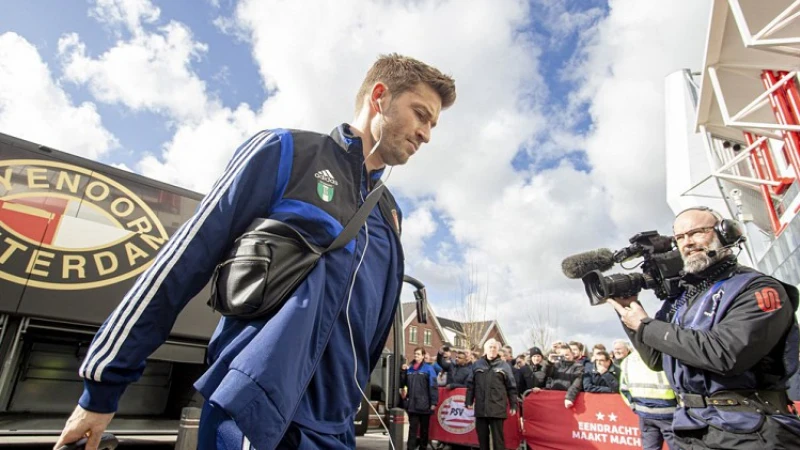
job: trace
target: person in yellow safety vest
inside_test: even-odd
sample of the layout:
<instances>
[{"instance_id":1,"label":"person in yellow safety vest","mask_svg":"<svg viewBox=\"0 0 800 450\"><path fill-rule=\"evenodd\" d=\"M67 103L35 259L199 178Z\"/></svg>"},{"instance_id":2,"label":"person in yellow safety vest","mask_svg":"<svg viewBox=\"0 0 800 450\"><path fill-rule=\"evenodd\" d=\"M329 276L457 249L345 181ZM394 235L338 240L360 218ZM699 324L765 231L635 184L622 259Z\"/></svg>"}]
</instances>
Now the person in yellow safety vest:
<instances>
[{"instance_id":1,"label":"person in yellow safety vest","mask_svg":"<svg viewBox=\"0 0 800 450\"><path fill-rule=\"evenodd\" d=\"M624 400L639 417L639 423L643 450L661 450L665 440L670 450L678 450L674 442L672 427L673 415L677 405L675 393L671 388L664 372L656 372L649 369L642 359L638 352L634 351L621 361L620 392Z\"/></svg>"}]
</instances>

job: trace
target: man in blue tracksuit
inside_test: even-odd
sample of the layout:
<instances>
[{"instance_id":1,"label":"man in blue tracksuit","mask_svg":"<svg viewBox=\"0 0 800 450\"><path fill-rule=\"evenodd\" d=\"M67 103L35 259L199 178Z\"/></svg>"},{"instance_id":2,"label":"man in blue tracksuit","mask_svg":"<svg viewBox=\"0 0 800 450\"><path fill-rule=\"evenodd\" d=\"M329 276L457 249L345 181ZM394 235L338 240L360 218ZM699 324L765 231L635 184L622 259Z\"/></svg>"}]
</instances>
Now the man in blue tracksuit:
<instances>
[{"instance_id":1,"label":"man in blue tracksuit","mask_svg":"<svg viewBox=\"0 0 800 450\"><path fill-rule=\"evenodd\" d=\"M259 132L240 147L195 214L174 236L99 330L80 369L86 387L56 446L90 435L89 450L96 448L97 441L113 416L125 387L141 375L145 359L166 339L180 310L204 286L228 249L255 218L268 217L291 225L317 246L326 247L334 240L378 181L385 166L404 164L429 138L441 110L455 103L454 81L436 69L414 59L394 54L380 57L367 74L356 99L355 122L337 127L330 135L282 129ZM398 303L403 275L403 255L399 237L401 214L388 190L354 240L343 248L325 254L279 310L253 321L226 317L221 320L208 347L209 370L194 384L205 399L200 426L199 449L343 449L355 447L353 420L371 372L380 357Z\"/></svg>"},{"instance_id":2,"label":"man in blue tracksuit","mask_svg":"<svg viewBox=\"0 0 800 450\"><path fill-rule=\"evenodd\" d=\"M609 300L619 315L630 338L646 365L656 371L664 371L676 395L678 404L671 424L675 442L680 449L800 449L800 420L786 394L787 381L797 368L799 335L796 314L798 306L797 289L747 267L738 266L731 249L741 242L742 233L737 222L724 219L714 211L701 206L678 213L673 226L674 238L684 262L683 293L678 299L666 301L653 319L649 317L634 297Z\"/></svg>"}]
</instances>

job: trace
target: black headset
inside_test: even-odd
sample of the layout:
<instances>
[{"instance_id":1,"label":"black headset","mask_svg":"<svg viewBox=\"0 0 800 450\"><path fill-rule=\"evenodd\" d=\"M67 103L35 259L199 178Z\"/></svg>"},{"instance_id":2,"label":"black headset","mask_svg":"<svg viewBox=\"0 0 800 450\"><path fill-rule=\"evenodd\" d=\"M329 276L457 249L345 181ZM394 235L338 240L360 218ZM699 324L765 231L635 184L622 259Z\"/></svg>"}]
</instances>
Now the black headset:
<instances>
[{"instance_id":1,"label":"black headset","mask_svg":"<svg viewBox=\"0 0 800 450\"><path fill-rule=\"evenodd\" d=\"M717 220L714 226L714 230L720 242L724 247L733 246L743 242L747 239L743 234L742 226L738 221L724 218L717 211L705 206L696 206L685 209L676 215L677 217L688 211L694 210L699 211L705 211L711 213Z\"/></svg>"}]
</instances>

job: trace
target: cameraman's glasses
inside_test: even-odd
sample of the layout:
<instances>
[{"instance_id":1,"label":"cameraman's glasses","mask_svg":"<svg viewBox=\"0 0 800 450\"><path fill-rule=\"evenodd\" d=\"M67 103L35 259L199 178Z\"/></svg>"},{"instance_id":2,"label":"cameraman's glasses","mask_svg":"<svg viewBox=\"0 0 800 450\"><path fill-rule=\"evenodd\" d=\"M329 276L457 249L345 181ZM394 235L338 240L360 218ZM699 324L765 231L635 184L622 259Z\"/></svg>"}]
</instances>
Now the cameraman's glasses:
<instances>
[{"instance_id":1,"label":"cameraman's glasses","mask_svg":"<svg viewBox=\"0 0 800 450\"><path fill-rule=\"evenodd\" d=\"M714 230L716 226L709 226L707 227L696 228L683 233L677 234L673 236L674 241L676 244L679 243L686 238L693 239L696 235L701 234L706 234Z\"/></svg>"}]
</instances>

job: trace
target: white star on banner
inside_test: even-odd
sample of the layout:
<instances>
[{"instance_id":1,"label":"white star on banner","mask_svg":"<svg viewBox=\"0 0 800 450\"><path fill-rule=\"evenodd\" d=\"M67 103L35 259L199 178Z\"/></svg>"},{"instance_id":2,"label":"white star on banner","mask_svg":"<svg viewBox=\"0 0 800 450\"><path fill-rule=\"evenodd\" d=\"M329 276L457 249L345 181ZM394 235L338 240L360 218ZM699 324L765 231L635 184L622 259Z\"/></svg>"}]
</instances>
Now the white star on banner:
<instances>
[{"instance_id":1,"label":"white star on banner","mask_svg":"<svg viewBox=\"0 0 800 450\"><path fill-rule=\"evenodd\" d=\"M605 416L602 412L598 412L596 415L597 420L601 421L604 420Z\"/></svg>"},{"instance_id":2,"label":"white star on banner","mask_svg":"<svg viewBox=\"0 0 800 450\"><path fill-rule=\"evenodd\" d=\"M611 422L616 422L617 418L617 415L613 414L615 413L610 413L608 417Z\"/></svg>"}]
</instances>

